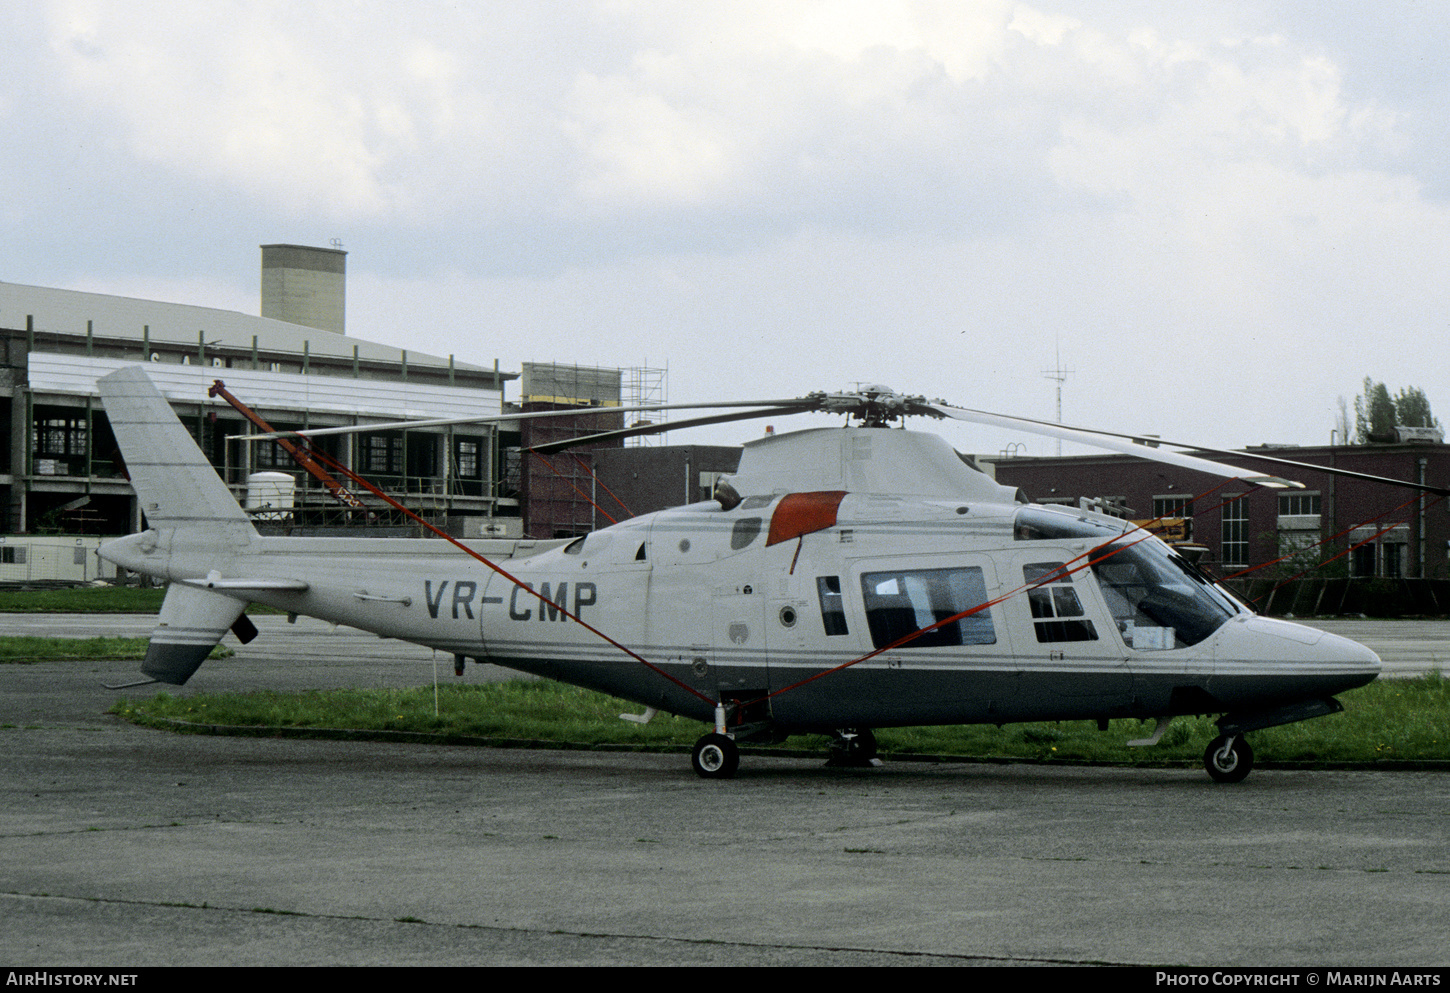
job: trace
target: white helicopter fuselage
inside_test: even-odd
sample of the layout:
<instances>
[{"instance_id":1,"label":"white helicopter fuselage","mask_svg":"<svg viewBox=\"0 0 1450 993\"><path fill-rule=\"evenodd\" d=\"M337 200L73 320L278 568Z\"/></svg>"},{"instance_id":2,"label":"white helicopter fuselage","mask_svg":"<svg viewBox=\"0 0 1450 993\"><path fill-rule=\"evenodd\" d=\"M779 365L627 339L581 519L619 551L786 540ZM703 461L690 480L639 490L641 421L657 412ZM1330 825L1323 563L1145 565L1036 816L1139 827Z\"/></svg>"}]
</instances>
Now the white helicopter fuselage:
<instances>
[{"instance_id":1,"label":"white helicopter fuselage","mask_svg":"<svg viewBox=\"0 0 1450 993\"><path fill-rule=\"evenodd\" d=\"M258 603L611 693L647 706L714 722L718 732L778 739L791 733L894 726L1221 713L1228 742L1245 731L1335 711L1332 695L1375 679L1380 660L1357 642L1256 614L1205 579L1159 540L1102 515L1033 505L968 465L935 435L879 427L814 429L747 442L740 467L717 499L641 516L572 540L472 542L475 558L443 541L258 536L142 373L122 371L102 381L103 393L151 528L105 544L100 554L122 567L173 583L143 670L164 681L184 682L249 603Z\"/></svg>"}]
</instances>

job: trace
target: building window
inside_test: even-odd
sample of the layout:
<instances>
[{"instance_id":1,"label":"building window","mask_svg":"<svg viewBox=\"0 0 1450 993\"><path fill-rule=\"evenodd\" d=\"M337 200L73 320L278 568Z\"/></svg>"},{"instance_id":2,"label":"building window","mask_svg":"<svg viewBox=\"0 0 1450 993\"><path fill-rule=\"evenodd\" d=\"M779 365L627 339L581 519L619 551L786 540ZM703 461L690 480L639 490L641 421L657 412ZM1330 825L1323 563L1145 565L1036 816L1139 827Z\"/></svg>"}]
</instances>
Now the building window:
<instances>
[{"instance_id":1,"label":"building window","mask_svg":"<svg viewBox=\"0 0 1450 993\"><path fill-rule=\"evenodd\" d=\"M1278 499L1278 513L1279 517L1302 516L1319 516L1321 512L1321 495L1316 492L1298 492L1287 494L1279 494Z\"/></svg>"},{"instance_id":2,"label":"building window","mask_svg":"<svg viewBox=\"0 0 1450 993\"><path fill-rule=\"evenodd\" d=\"M1398 525L1381 534L1372 527L1357 527L1351 534L1350 570L1352 576L1362 578L1381 576L1389 578L1402 578L1409 564L1409 531L1406 525Z\"/></svg>"},{"instance_id":3,"label":"building window","mask_svg":"<svg viewBox=\"0 0 1450 993\"><path fill-rule=\"evenodd\" d=\"M1371 541L1353 548L1350 555L1351 574L1356 577L1373 577L1376 573L1376 544Z\"/></svg>"},{"instance_id":4,"label":"building window","mask_svg":"<svg viewBox=\"0 0 1450 993\"><path fill-rule=\"evenodd\" d=\"M1192 518L1194 513L1191 498L1180 496L1154 496L1153 501L1153 518L1159 520L1181 518Z\"/></svg>"},{"instance_id":5,"label":"building window","mask_svg":"<svg viewBox=\"0 0 1450 993\"><path fill-rule=\"evenodd\" d=\"M34 426L34 471L40 475L87 475L86 461L88 432L85 416L44 416L38 408Z\"/></svg>"},{"instance_id":6,"label":"building window","mask_svg":"<svg viewBox=\"0 0 1450 993\"><path fill-rule=\"evenodd\" d=\"M1248 508L1247 501L1240 495L1229 499L1222 509L1220 558L1224 565L1244 566L1248 564Z\"/></svg>"},{"instance_id":7,"label":"building window","mask_svg":"<svg viewBox=\"0 0 1450 993\"><path fill-rule=\"evenodd\" d=\"M1277 555L1285 558L1288 568L1300 571L1310 568L1315 564L1315 550L1319 544L1321 497L1318 492L1297 492L1278 495L1277 535L1278 539Z\"/></svg>"},{"instance_id":8,"label":"building window","mask_svg":"<svg viewBox=\"0 0 1450 993\"><path fill-rule=\"evenodd\" d=\"M458 477L465 479L480 479L482 466L481 453L482 445L477 439L465 438L455 438L456 470Z\"/></svg>"},{"instance_id":9,"label":"building window","mask_svg":"<svg viewBox=\"0 0 1450 993\"><path fill-rule=\"evenodd\" d=\"M1383 553L1384 576L1391 578L1401 578L1404 574L1404 564L1406 545L1392 542L1384 544Z\"/></svg>"},{"instance_id":10,"label":"building window","mask_svg":"<svg viewBox=\"0 0 1450 993\"><path fill-rule=\"evenodd\" d=\"M275 441L252 443L255 451L255 468L260 471L267 470L295 470L299 465L291 454ZM272 425L275 431L296 431L301 425ZM301 439L293 438L288 441L294 445L302 445Z\"/></svg>"},{"instance_id":11,"label":"building window","mask_svg":"<svg viewBox=\"0 0 1450 993\"><path fill-rule=\"evenodd\" d=\"M404 453L403 440L400 435L388 434L374 434L366 436L362 453L366 473L373 475L401 475L403 470Z\"/></svg>"}]
</instances>

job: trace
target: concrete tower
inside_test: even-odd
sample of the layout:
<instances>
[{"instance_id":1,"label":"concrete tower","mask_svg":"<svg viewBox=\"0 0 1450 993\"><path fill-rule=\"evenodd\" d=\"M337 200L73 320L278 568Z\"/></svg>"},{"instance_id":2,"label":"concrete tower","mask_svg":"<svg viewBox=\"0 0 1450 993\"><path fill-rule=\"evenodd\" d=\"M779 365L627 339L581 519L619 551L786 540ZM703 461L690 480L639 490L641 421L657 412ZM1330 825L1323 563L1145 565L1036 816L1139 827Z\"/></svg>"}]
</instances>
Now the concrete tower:
<instances>
[{"instance_id":1,"label":"concrete tower","mask_svg":"<svg viewBox=\"0 0 1450 993\"><path fill-rule=\"evenodd\" d=\"M261 316L341 334L345 333L345 252L340 249L275 244L262 246L261 295Z\"/></svg>"}]
</instances>

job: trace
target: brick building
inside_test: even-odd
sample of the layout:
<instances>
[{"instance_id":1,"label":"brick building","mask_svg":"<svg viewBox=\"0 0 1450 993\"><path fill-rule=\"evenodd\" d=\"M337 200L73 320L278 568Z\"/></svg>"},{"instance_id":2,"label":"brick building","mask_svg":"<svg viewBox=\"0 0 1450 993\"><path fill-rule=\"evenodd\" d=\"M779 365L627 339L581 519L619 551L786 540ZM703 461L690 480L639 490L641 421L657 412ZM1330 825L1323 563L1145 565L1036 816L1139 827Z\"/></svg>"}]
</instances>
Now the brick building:
<instances>
[{"instance_id":1,"label":"brick building","mask_svg":"<svg viewBox=\"0 0 1450 993\"><path fill-rule=\"evenodd\" d=\"M1096 501L1118 516L1136 520L1179 516L1192 521L1192 539L1207 549L1200 563L1223 576L1291 554L1291 559L1261 573L1287 575L1356 546L1325 571L1355 577L1446 579L1450 534L1450 502L1430 494L1419 500L1412 489L1243 457L1251 453L1410 482L1450 487L1450 448L1431 441L1388 444L1246 449L1244 455L1206 455L1214 460L1282 476L1304 484L1303 490L1268 489L1121 455L991 459L998 482L1021 488L1034 503L1078 505L1084 500Z\"/></svg>"}]
</instances>

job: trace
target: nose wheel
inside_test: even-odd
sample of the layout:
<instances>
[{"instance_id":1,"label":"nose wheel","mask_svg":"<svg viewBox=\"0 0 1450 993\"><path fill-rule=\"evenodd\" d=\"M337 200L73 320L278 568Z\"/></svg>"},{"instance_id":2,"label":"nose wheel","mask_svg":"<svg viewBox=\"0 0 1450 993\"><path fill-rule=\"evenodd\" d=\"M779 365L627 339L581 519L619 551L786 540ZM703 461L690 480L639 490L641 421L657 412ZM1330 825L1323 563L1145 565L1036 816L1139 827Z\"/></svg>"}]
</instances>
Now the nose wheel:
<instances>
[{"instance_id":1,"label":"nose wheel","mask_svg":"<svg viewBox=\"0 0 1450 993\"><path fill-rule=\"evenodd\" d=\"M1222 783L1236 783L1242 781L1251 771L1253 763L1253 751L1242 735L1216 737L1208 746L1204 756L1205 768L1214 781Z\"/></svg>"},{"instance_id":2,"label":"nose wheel","mask_svg":"<svg viewBox=\"0 0 1450 993\"><path fill-rule=\"evenodd\" d=\"M724 779L732 778L738 769L740 756L738 747L730 737L721 733L711 733L703 736L696 743L692 751L692 764L696 773L703 778Z\"/></svg>"}]
</instances>

